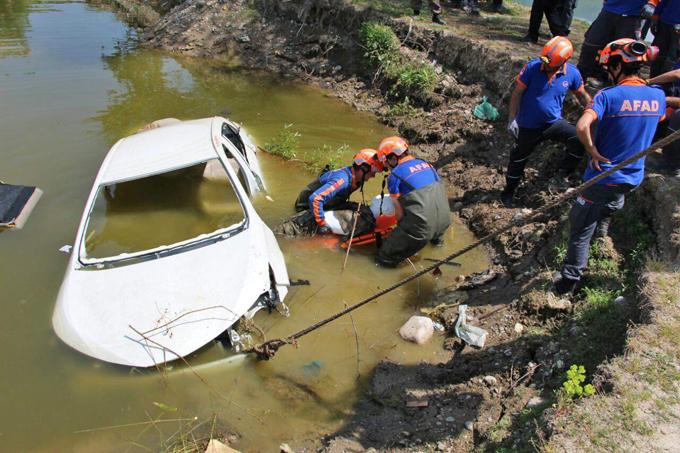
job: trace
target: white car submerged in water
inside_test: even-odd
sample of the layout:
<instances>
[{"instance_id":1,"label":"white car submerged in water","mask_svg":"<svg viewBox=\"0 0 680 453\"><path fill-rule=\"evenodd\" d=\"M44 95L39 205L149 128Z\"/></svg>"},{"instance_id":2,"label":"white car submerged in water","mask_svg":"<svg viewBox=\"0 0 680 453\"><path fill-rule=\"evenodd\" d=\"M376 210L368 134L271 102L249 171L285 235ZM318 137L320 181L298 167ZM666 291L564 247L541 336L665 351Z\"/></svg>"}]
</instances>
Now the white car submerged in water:
<instances>
[{"instance_id":1,"label":"white car submerged in water","mask_svg":"<svg viewBox=\"0 0 680 453\"><path fill-rule=\"evenodd\" d=\"M101 166L85 208L53 315L53 328L63 341L80 352L104 361L131 366L147 367L177 359L195 351L227 331L239 318L252 316L262 307L283 304L290 283L282 253L274 236L255 211L249 198L265 189L254 146L248 136L235 124L222 117L191 121L163 120L158 126L120 140L112 147Z\"/></svg>"}]
</instances>

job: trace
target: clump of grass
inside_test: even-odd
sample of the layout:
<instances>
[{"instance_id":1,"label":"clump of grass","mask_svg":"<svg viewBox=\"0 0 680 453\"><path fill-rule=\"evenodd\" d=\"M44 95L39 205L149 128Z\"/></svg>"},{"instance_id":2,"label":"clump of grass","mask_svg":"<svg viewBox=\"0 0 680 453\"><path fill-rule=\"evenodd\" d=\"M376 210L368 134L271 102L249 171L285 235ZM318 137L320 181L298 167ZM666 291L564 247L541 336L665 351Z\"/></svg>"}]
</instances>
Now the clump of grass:
<instances>
[{"instance_id":1,"label":"clump of grass","mask_svg":"<svg viewBox=\"0 0 680 453\"><path fill-rule=\"evenodd\" d=\"M311 172L320 173L328 166L329 169L335 169L344 165L345 157L348 153L350 149L348 145L344 144L338 147L334 148L329 145L325 144L322 147L314 149L307 157L305 160L306 165Z\"/></svg>"},{"instance_id":2,"label":"clump of grass","mask_svg":"<svg viewBox=\"0 0 680 453\"><path fill-rule=\"evenodd\" d=\"M297 158L297 151L298 151L301 134L297 131L293 129L292 124L285 124L283 128L276 134L276 136L266 143L264 147L268 152L288 160Z\"/></svg>"},{"instance_id":3,"label":"clump of grass","mask_svg":"<svg viewBox=\"0 0 680 453\"><path fill-rule=\"evenodd\" d=\"M390 94L398 99L405 100L410 96L419 99L424 99L433 92L439 78L433 66L426 62L410 60L399 52L400 43L394 31L388 26L375 22L367 22L362 25L359 34L360 43L364 50L364 55L366 62L370 68L375 71L375 78L382 77L386 83L391 84Z\"/></svg>"},{"instance_id":4,"label":"clump of grass","mask_svg":"<svg viewBox=\"0 0 680 453\"><path fill-rule=\"evenodd\" d=\"M399 49L399 41L393 30L388 26L375 22L366 22L360 27L359 36L360 42L364 49L364 56L371 65L375 67L384 66L390 64L397 58Z\"/></svg>"},{"instance_id":5,"label":"clump of grass","mask_svg":"<svg viewBox=\"0 0 680 453\"><path fill-rule=\"evenodd\" d=\"M411 101L407 95L403 100L394 104L389 107L387 114L389 117L394 118L411 115L415 113L416 109L411 105Z\"/></svg>"}]
</instances>

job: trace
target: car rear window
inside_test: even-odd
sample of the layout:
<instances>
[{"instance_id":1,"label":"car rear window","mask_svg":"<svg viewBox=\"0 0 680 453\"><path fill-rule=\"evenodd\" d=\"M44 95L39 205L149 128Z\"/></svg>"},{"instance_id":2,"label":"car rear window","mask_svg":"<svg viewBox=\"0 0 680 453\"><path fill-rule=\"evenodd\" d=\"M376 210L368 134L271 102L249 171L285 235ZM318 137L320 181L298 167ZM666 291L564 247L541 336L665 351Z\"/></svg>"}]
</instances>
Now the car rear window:
<instances>
[{"instance_id":1,"label":"car rear window","mask_svg":"<svg viewBox=\"0 0 680 453\"><path fill-rule=\"evenodd\" d=\"M206 162L170 172L100 187L88 220L84 238L84 252L80 256L91 259L100 259L153 250L160 247L176 245L221 230L237 226L245 221L245 213L240 200L221 162L217 158Z\"/></svg>"}]
</instances>

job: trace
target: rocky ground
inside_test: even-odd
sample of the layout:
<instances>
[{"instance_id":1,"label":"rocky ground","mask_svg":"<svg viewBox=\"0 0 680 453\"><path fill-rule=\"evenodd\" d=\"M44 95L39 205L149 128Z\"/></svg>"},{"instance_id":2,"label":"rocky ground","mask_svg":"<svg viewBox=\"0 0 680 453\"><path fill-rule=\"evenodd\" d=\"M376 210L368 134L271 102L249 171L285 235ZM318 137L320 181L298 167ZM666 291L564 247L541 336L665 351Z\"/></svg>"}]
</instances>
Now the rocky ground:
<instances>
[{"instance_id":1,"label":"rocky ground","mask_svg":"<svg viewBox=\"0 0 680 453\"><path fill-rule=\"evenodd\" d=\"M490 331L485 349L467 347L451 334L445 345L451 350L451 360L443 365L383 363L376 370L367 393L342 429L321 441L315 439L294 449L337 451L363 451L367 448L395 451L545 450L606 449L611 439L602 425L583 425L589 408L613 411L622 410L603 395L578 405L557 392L570 364L584 364L590 382L597 367L596 389L616 399L616 381L611 373L624 376L623 365L602 365L631 346L627 336L628 322L654 319L649 308L641 317L637 287L644 255L655 249L665 267L677 260L679 218L663 214L677 211L678 184L659 176L629 201L631 206L615 224L613 239L596 242L584 289L571 300L558 299L549 292L551 273L564 254L565 205L544 221L512 229L488 245L493 265L486 273L471 276L436 296L431 313L451 331L460 301L470 305L473 324ZM445 14L449 27L431 26L425 13L420 20L405 16L407 1L268 0L188 0L176 6L141 34L145 46L215 59L225 65L265 69L323 87L359 110L371 111L408 138L417 154L433 162L448 183L451 209L480 237L527 209L537 208L579 180L566 181L555 176L562 149L554 145L543 146L532 156L516 209L504 209L497 200L512 143L505 130L504 109L514 78L524 62L540 52L540 46L521 42L527 22L527 9L512 5L502 13L470 17L447 6ZM402 43L400 52L410 60L431 64L438 76L434 90L425 96L414 95L408 104L394 95L388 82L365 63L356 32L366 20L380 20L392 26ZM636 433L632 443L618 442L626 450L654 436L673 446L667 437L677 435L675 428L667 428L668 436L655 429L650 420L636 425L639 415L634 408L630 416L617 419L618 426ZM678 413L666 399L678 385L677 337L669 333L664 352L675 345L676 352L670 352L670 378L662 381L666 386L647 399L665 404L665 418ZM484 95L501 111L501 119L493 124L473 117L472 110ZM586 25L576 22L572 38L578 47ZM642 286L652 294L661 277L649 277ZM572 117L579 112L573 104L566 107Z\"/></svg>"}]
</instances>

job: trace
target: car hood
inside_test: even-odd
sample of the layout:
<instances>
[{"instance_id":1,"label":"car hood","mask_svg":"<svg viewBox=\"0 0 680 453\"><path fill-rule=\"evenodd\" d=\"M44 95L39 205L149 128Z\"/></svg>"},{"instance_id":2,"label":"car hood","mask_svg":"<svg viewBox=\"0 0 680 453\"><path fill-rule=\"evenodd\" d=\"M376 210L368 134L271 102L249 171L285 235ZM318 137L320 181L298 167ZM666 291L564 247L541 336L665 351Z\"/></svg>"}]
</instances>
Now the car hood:
<instances>
[{"instance_id":1,"label":"car hood","mask_svg":"<svg viewBox=\"0 0 680 453\"><path fill-rule=\"evenodd\" d=\"M269 289L270 279L266 242L259 224L226 239L191 249L187 248L170 255L126 265L100 269L92 267L76 268L76 260L73 256L59 293L53 319L54 329L61 339L74 348L90 356L109 362L132 366L146 367L183 357L208 343L229 327L250 309L262 293Z\"/></svg>"}]
</instances>

